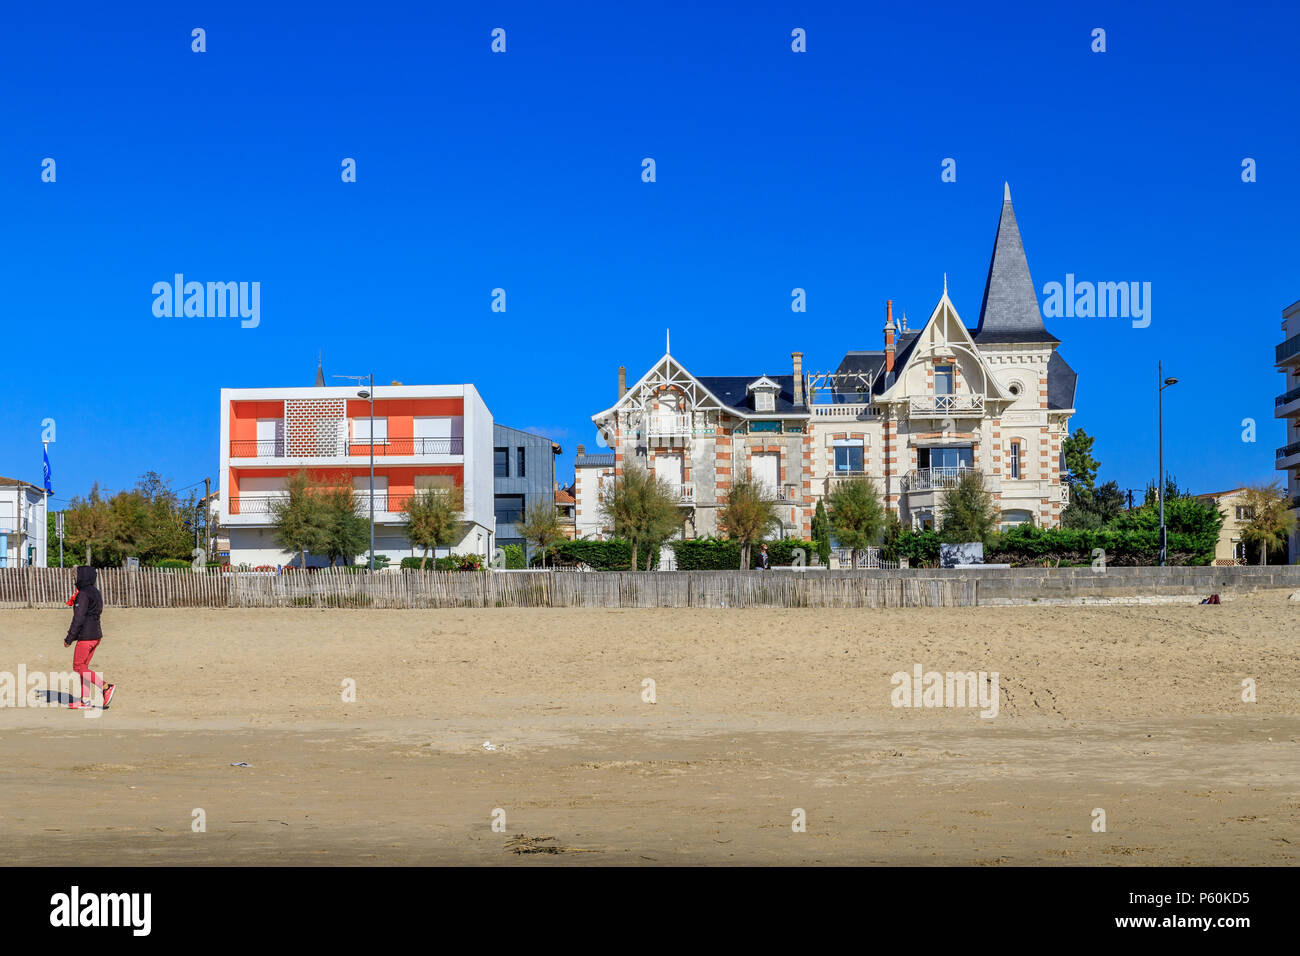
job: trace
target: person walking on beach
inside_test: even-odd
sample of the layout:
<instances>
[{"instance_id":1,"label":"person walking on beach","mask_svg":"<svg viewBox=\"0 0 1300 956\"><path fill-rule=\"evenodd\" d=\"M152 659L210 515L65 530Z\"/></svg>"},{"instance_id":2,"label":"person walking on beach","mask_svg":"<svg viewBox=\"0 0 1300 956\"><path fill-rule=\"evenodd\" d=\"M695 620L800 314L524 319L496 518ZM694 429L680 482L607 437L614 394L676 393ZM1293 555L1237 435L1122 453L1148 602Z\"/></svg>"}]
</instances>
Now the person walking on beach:
<instances>
[{"instance_id":1,"label":"person walking on beach","mask_svg":"<svg viewBox=\"0 0 1300 956\"><path fill-rule=\"evenodd\" d=\"M73 603L74 613L72 622L64 641L65 647L75 643L73 671L78 675L78 696L67 706L74 709L83 709L92 705L86 695L85 680L101 689L104 710L108 709L115 690L115 685L105 682L101 676L90 669L90 662L102 638L101 617L103 606L102 597L96 585L96 571L93 567L77 566L76 571L76 592Z\"/></svg>"}]
</instances>

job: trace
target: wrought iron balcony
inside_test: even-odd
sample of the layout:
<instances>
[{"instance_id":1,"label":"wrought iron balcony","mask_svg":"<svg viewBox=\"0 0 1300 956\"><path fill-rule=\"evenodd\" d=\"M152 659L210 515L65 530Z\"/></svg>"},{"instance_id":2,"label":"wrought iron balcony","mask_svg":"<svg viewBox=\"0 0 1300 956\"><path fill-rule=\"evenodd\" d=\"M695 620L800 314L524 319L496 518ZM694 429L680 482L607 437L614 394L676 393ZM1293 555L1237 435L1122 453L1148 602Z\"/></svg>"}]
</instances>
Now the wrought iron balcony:
<instances>
[{"instance_id":1,"label":"wrought iron balcony","mask_svg":"<svg viewBox=\"0 0 1300 956\"><path fill-rule=\"evenodd\" d=\"M327 441L289 442L283 439L267 440L233 440L230 444L230 458L369 458L372 446L366 442L337 442ZM373 446L375 457L408 456L412 457L458 455L464 455L464 439L460 437L438 438L399 438L375 441Z\"/></svg>"}]
</instances>

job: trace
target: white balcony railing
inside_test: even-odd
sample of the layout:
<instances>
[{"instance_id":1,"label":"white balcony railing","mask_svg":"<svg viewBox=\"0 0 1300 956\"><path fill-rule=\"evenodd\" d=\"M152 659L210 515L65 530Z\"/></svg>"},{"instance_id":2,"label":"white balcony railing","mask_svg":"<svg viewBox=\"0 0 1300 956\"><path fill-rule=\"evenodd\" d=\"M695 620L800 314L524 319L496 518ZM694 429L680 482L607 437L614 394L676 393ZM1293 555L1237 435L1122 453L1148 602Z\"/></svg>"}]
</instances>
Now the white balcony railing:
<instances>
[{"instance_id":1,"label":"white balcony railing","mask_svg":"<svg viewBox=\"0 0 1300 956\"><path fill-rule=\"evenodd\" d=\"M687 414L675 415L651 415L647 417L645 424L645 433L648 438L653 439L688 438L692 433L691 417Z\"/></svg>"},{"instance_id":2,"label":"white balcony railing","mask_svg":"<svg viewBox=\"0 0 1300 956\"><path fill-rule=\"evenodd\" d=\"M974 469L962 466L945 466L916 469L905 475L902 482L904 491L914 492L951 489L956 486L961 477Z\"/></svg>"},{"instance_id":3,"label":"white balcony railing","mask_svg":"<svg viewBox=\"0 0 1300 956\"><path fill-rule=\"evenodd\" d=\"M809 406L813 419L860 419L868 416L870 406L866 403L844 403L842 404L816 404Z\"/></svg>"},{"instance_id":4,"label":"white balcony railing","mask_svg":"<svg viewBox=\"0 0 1300 956\"><path fill-rule=\"evenodd\" d=\"M231 497L229 501L229 516L253 516L269 518L274 515L276 504L287 502L287 496L283 494L270 493ZM377 492L373 497L375 513L394 514L401 512L410 496L406 495L393 495ZM365 492L358 492L353 495L358 513L368 515L371 505L371 496Z\"/></svg>"},{"instance_id":5,"label":"white balcony railing","mask_svg":"<svg viewBox=\"0 0 1300 956\"><path fill-rule=\"evenodd\" d=\"M952 394L928 396L912 397L909 402L911 417L937 417L961 415L982 415L985 407L984 396L975 394Z\"/></svg>"},{"instance_id":6,"label":"white balcony railing","mask_svg":"<svg viewBox=\"0 0 1300 956\"><path fill-rule=\"evenodd\" d=\"M693 504L695 500L695 489L693 483L682 483L677 486L678 498L679 503L686 504Z\"/></svg>"}]
</instances>

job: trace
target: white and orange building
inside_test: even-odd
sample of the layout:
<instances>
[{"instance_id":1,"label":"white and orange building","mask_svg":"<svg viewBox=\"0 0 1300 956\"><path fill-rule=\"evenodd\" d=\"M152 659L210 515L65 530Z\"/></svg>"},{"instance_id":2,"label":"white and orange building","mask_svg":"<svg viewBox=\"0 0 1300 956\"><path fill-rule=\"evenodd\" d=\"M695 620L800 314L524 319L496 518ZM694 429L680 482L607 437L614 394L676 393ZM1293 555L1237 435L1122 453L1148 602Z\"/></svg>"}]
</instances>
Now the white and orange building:
<instances>
[{"instance_id":1,"label":"white and orange building","mask_svg":"<svg viewBox=\"0 0 1300 956\"><path fill-rule=\"evenodd\" d=\"M352 486L364 513L370 512L370 454L374 452L374 501L376 552L396 563L404 556L418 556L406 536L402 511L409 496L426 488L458 486L464 491L464 537L449 552L491 555L494 547L493 417L473 385L396 385L375 387L372 433L370 401L359 397L356 386L328 387L319 372L316 387L221 389L220 521L229 538L231 564L265 565L296 564L299 558L276 543L272 523L272 503L284 495L289 478L301 469L316 477ZM308 555L308 565L326 564L326 557Z\"/></svg>"}]
</instances>

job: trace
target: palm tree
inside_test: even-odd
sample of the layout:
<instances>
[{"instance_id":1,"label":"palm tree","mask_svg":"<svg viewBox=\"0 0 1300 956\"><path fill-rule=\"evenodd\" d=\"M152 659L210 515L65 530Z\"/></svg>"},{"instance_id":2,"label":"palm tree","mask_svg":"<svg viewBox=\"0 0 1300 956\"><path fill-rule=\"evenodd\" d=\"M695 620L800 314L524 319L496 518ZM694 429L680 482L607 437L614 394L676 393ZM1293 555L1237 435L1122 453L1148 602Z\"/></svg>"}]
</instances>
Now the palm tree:
<instances>
[{"instance_id":1,"label":"palm tree","mask_svg":"<svg viewBox=\"0 0 1300 956\"><path fill-rule=\"evenodd\" d=\"M752 545L761 539L771 526L779 523L775 501L767 496L765 486L749 477L735 482L727 495L725 504L719 516L719 521L729 535L740 543L740 570L747 570L751 567L750 554Z\"/></svg>"},{"instance_id":2,"label":"palm tree","mask_svg":"<svg viewBox=\"0 0 1300 956\"><path fill-rule=\"evenodd\" d=\"M1262 484L1248 486L1241 496L1242 507L1247 509L1250 516L1240 530L1243 540L1259 547L1261 565L1266 565L1268 550L1285 546L1289 534L1296 524L1296 515L1290 508L1285 493L1277 482L1266 485Z\"/></svg>"}]
</instances>

